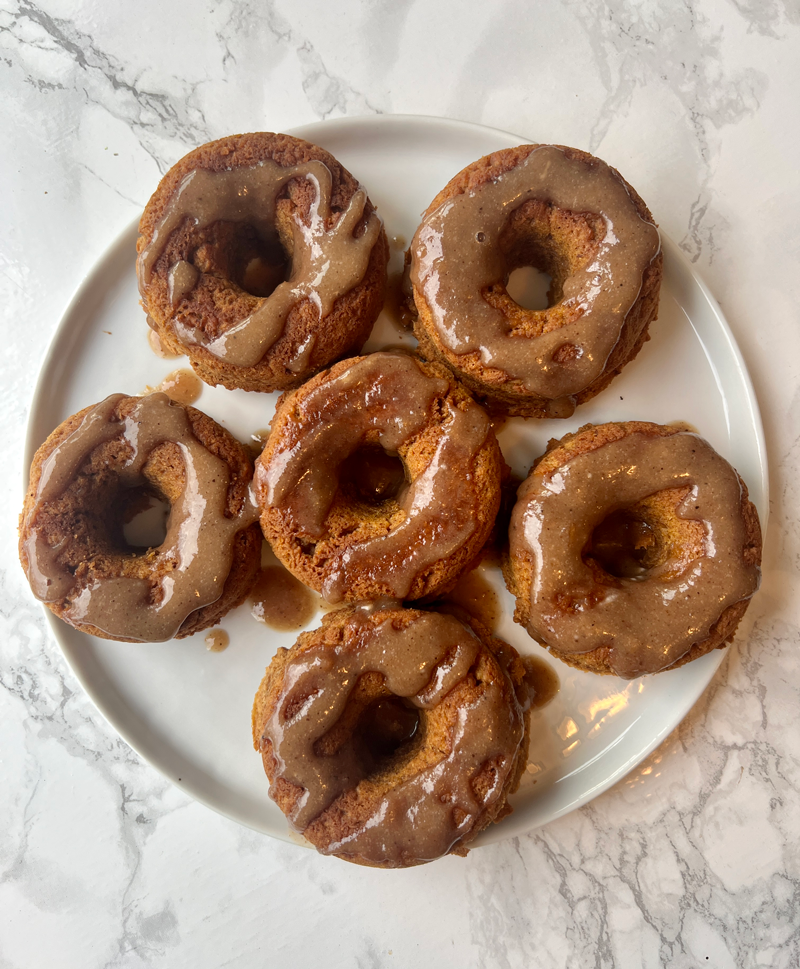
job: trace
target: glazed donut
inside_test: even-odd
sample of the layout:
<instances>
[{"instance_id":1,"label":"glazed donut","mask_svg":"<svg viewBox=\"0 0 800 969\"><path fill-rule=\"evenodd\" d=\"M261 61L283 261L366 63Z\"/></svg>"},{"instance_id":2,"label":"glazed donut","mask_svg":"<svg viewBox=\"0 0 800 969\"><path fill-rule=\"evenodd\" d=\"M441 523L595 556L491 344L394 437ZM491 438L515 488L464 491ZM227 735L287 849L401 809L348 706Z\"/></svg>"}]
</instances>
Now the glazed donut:
<instances>
[{"instance_id":1,"label":"glazed donut","mask_svg":"<svg viewBox=\"0 0 800 969\"><path fill-rule=\"evenodd\" d=\"M511 415L567 418L579 404L598 394L645 343L649 323L656 317L662 269L659 233L645 204L619 173L595 157L575 149L549 145L526 145L485 156L454 177L429 206L412 242L410 274L418 317L414 329L423 355L447 364L483 404ZM551 276L548 309L526 310L510 297L505 287L512 270L531 265Z\"/></svg>"},{"instance_id":2,"label":"glazed donut","mask_svg":"<svg viewBox=\"0 0 800 969\"><path fill-rule=\"evenodd\" d=\"M65 420L36 452L20 522L20 558L34 593L55 614L79 630L102 638L129 641L158 641L185 637L215 624L246 596L260 566L261 539L250 491L252 464L245 450L227 431L196 409L177 404L160 392L140 398L115 394ZM164 539L158 547L136 549L127 544L123 533L126 512L135 511L138 501L157 496L171 505Z\"/></svg>"},{"instance_id":3,"label":"glazed donut","mask_svg":"<svg viewBox=\"0 0 800 969\"><path fill-rule=\"evenodd\" d=\"M590 426L552 443L521 486L511 518L509 553L504 570L508 587L516 599L515 619L536 639L567 664L598 673L612 673L628 678L675 668L729 642L759 583L761 550L760 521L743 482L733 468L696 434L643 421Z\"/></svg>"},{"instance_id":4,"label":"glazed donut","mask_svg":"<svg viewBox=\"0 0 800 969\"><path fill-rule=\"evenodd\" d=\"M449 589L486 542L499 507L501 477L505 466L485 412L454 381L448 371L402 352L382 352L341 362L280 399L267 443L256 465L256 492L263 531L278 557L292 573L331 602L390 598L415 599Z\"/></svg>"},{"instance_id":5,"label":"glazed donut","mask_svg":"<svg viewBox=\"0 0 800 969\"><path fill-rule=\"evenodd\" d=\"M175 353L187 354L195 371L207 383L264 392L295 386L336 359L360 350L383 306L389 248L381 222L363 188L328 152L305 141L282 134L256 133L230 136L202 146L184 157L165 175L145 209L139 227L137 271L143 306L164 347Z\"/></svg>"},{"instance_id":6,"label":"glazed donut","mask_svg":"<svg viewBox=\"0 0 800 969\"><path fill-rule=\"evenodd\" d=\"M269 793L290 821L320 852L361 864L385 868L413 866L449 853L466 854L465 847L484 827L508 813L506 798L518 781L526 756L527 739L522 711L515 689L522 686L524 668L512 648L501 643L509 663L499 660L489 636L449 615L412 610L389 604L351 607L327 614L320 629L302 634L291 650L280 649L267 670L255 699L252 718L253 740L271 784Z\"/></svg>"}]
</instances>

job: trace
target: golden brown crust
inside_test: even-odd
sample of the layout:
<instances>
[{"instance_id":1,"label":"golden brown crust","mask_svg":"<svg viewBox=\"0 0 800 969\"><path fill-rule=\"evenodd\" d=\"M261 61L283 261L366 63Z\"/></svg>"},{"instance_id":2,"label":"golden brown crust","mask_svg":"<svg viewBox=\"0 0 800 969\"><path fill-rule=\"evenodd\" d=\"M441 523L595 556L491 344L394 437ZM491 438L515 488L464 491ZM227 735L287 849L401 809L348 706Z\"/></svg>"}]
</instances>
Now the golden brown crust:
<instances>
[{"instance_id":1,"label":"golden brown crust","mask_svg":"<svg viewBox=\"0 0 800 969\"><path fill-rule=\"evenodd\" d=\"M589 453L630 434L642 434L657 437L666 437L680 432L681 428L636 421L595 425L588 424L558 440L550 440L544 454L535 461L532 469L541 474L549 474L580 454ZM685 496L685 489L671 489L653 495L641 502L643 516L659 530L666 544L680 547L687 561L703 552L703 531L699 522L687 521L676 516L676 507ZM694 644L689 651L665 669L675 669L715 649L723 648L731 642L737 627L749 604L746 598L731 605L722 612L706 639ZM526 627L530 619L531 584L533 563L529 557L519 554L512 559L507 553L502 566L507 588L516 597L515 621ZM746 538L742 554L743 561L749 565L760 565L762 540L758 513L749 498L748 490L743 480L737 475L741 488L740 513L745 526ZM616 675L609 662L610 650L605 646L585 653L566 654L542 642L555 657L572 667L599 674Z\"/></svg>"},{"instance_id":2,"label":"golden brown crust","mask_svg":"<svg viewBox=\"0 0 800 969\"><path fill-rule=\"evenodd\" d=\"M525 266L546 261L553 280L550 297L557 303L563 281L576 268L588 262L605 230L601 220L588 213L566 212L548 204L534 200L523 205L513 213L499 242L511 263ZM418 315L414 328L422 356L447 365L488 410L513 416L548 417L569 416L569 407L562 412L554 411L550 401L528 391L520 381L511 379L504 372L484 365L479 352L456 354L443 343L423 294L415 286L414 297ZM575 406L587 401L602 391L647 342L649 325L657 316L660 287L663 271L663 258L660 251L644 272L639 296L627 315L618 340L601 373L590 385L571 399ZM522 163L540 145L526 145L493 153L471 164L451 180L437 195L424 214L423 219L450 198L476 190ZM515 334L532 336L556 328L571 320L562 307L555 305L548 310L546 324L532 327L529 314L514 303L501 285L497 291L491 286L482 296L505 314ZM639 195L615 169L611 169L622 181L640 217L654 224L653 217ZM563 146L557 146L569 157L597 166L599 160L586 152Z\"/></svg>"},{"instance_id":3,"label":"golden brown crust","mask_svg":"<svg viewBox=\"0 0 800 969\"><path fill-rule=\"evenodd\" d=\"M262 529L277 556L289 570L311 588L322 592L330 570L332 553L386 534L402 522L405 515L396 502L386 502L371 509L361 504L354 506L340 492L326 520L326 534L310 555L308 539L300 532L289 515L267 504L262 495L258 494ZM454 586L459 575L472 564L491 533L500 505L500 486L507 469L494 433L490 431L473 458L472 484L477 510L477 527L471 537L455 552L416 575L405 599L414 600L442 594ZM475 405L472 399L454 379L450 371L439 365L417 361L425 375L438 377L447 382L447 391L442 396L424 430L400 449L399 454L412 481L427 468L437 449L447 411L443 402L448 401L461 410ZM352 361L343 361L313 378L300 388L285 394L279 399L270 437L258 464L266 465L280 444L282 434L290 432L298 424L294 416L299 403L326 381L334 379L351 365ZM392 589L366 576L350 583L345 596L348 601L370 600L393 595Z\"/></svg>"},{"instance_id":4,"label":"golden brown crust","mask_svg":"<svg viewBox=\"0 0 800 969\"><path fill-rule=\"evenodd\" d=\"M374 814L386 792L415 777L421 771L442 761L452 751L452 739L462 711L470 708L487 684L500 684L509 704L517 704L515 689L521 689L525 671L514 648L492 637L484 627L470 620L469 624L481 641L481 649L469 675L459 682L434 709L423 711L420 726L412 742L401 747L392 761L335 800L302 833L320 852L345 839ZM304 652L324 646L334 650L342 644L352 606L326 614L320 628L303 634L290 650L280 649L269 665L255 697L252 713L253 748L260 753L267 777L274 782L277 766L270 741L263 739L265 727L281 695L286 664ZM362 673L338 723L318 744L330 754L350 737L363 710L374 700L391 695L379 673ZM448 854L467 855L467 846L485 827L510 813L506 797L515 790L527 759L528 723L526 718L525 733L501 792L488 803L469 833L452 845ZM281 810L289 815L304 790L279 778L271 793ZM420 611L398 607L388 615L384 610L373 620L389 621L400 630L419 617ZM473 780L473 789L478 797L492 789L493 765L487 763ZM345 860L371 867L383 867L356 855L332 852ZM423 863L418 859L406 858L404 867Z\"/></svg>"},{"instance_id":5,"label":"golden brown crust","mask_svg":"<svg viewBox=\"0 0 800 969\"><path fill-rule=\"evenodd\" d=\"M114 463L125 456L126 447L119 437L95 449L84 462L63 495L37 512L37 525L53 537L53 545L60 535L70 534L68 565L74 570L76 587L62 600L44 603L54 614L83 632L103 638L125 640L108 634L92 625L74 622L66 614L74 596L97 577L112 575L141 578L155 584L164 574L165 566L158 558L157 548L136 556L119 549L118 524L103 500L113 487ZM214 625L232 608L244 601L259 570L262 540L258 525L253 523L235 536L231 568L219 599L188 615L174 638L183 638ZM232 518L246 502L253 471L252 460L241 444L227 431L198 409L186 406L186 410L193 433L202 445L227 464L230 474L225 513ZM87 407L67 419L52 432L34 456L20 520L19 555L26 574L29 566L26 544L44 462L79 426L92 407ZM164 442L154 450L144 469L144 477L170 502L177 500L184 487L184 465L179 446ZM132 410L139 398L127 397L118 404L114 414L121 419Z\"/></svg>"},{"instance_id":6,"label":"golden brown crust","mask_svg":"<svg viewBox=\"0 0 800 969\"><path fill-rule=\"evenodd\" d=\"M317 308L308 298L296 304L289 314L284 332L257 365L250 367L232 366L200 346L188 348L178 341L169 321L173 317L192 327L197 326L212 340L255 311L261 301L225 277L237 259L245 259L256 239L245 227L219 222L200 230L187 221L173 233L155 264L153 278L144 289L143 306L166 349L176 354L188 354L192 367L204 382L252 391L271 391L295 387L323 367L360 349L382 308L387 277L388 243L383 229L372 250L364 279L336 302L321 327ZM220 171L235 167L247 168L269 159L286 168L315 160L327 165L333 176L331 207L335 215L343 213L360 184L327 151L306 141L283 134L253 133L229 136L194 149L167 172L148 204L140 221L137 253L148 245L173 196L185 176L197 168ZM184 300L175 314L170 303L167 274L173 262L190 257L208 274L202 277L189 300ZM285 245L291 245L289 222L294 211L307 216L313 193L307 179L290 182L287 198L278 203L278 230ZM312 333L317 341L301 372L290 370L288 366ZM374 207L369 200L354 235L362 233Z\"/></svg>"}]
</instances>

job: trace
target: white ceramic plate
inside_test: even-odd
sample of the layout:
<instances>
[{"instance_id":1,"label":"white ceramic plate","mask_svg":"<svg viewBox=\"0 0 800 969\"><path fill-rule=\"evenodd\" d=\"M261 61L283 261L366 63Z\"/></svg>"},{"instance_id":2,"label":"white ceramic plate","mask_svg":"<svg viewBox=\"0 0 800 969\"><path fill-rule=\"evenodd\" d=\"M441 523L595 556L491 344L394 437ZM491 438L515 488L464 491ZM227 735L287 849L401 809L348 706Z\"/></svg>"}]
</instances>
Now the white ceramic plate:
<instances>
[{"instance_id":1,"label":"white ceramic plate","mask_svg":"<svg viewBox=\"0 0 800 969\"><path fill-rule=\"evenodd\" d=\"M177 642L147 645L109 642L86 636L51 617L54 633L73 671L102 714L142 757L197 799L232 819L279 838L290 839L284 817L267 796L268 784L250 740L250 705L264 670L279 645L290 646L297 635L276 633L252 619L246 605L223 620L232 645L223 653L208 653L203 634ZM547 441L585 423L632 419L691 422L741 473L766 526L767 464L758 408L743 361L718 305L675 245L664 238L665 273L659 318L642 353L605 392L564 422L511 420L499 433L504 454L516 472L524 475ZM560 691L551 703L533 715L530 760L510 817L481 836L484 843L532 829L587 802L633 768L680 722L713 676L723 656L719 650L683 668L630 682L578 672L550 659L560 679ZM26 462L51 430L69 415L116 392L139 394L185 362L159 360L148 347L146 322L138 301L134 268L136 227L132 224L100 260L70 303L43 367L31 412ZM489 152L532 140L489 128L433 118L377 117L319 123L292 132L327 148L366 185L393 241L392 270L398 270L420 215L437 191L466 164ZM271 421L276 396L206 387L196 404L244 441ZM499 591L506 612L497 631L523 653L550 657L512 621L512 601L496 568L484 568L487 577ZM366 349L415 342L381 317ZM646 198L649 186L636 185Z\"/></svg>"}]
</instances>

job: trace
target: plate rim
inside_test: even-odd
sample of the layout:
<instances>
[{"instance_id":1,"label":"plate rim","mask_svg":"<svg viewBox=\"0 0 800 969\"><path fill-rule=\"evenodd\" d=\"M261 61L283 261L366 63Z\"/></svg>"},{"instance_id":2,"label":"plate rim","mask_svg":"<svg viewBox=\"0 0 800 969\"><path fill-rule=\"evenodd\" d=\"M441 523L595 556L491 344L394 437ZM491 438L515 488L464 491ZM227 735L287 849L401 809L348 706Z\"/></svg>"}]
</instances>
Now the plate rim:
<instances>
[{"instance_id":1,"label":"plate rim","mask_svg":"<svg viewBox=\"0 0 800 969\"><path fill-rule=\"evenodd\" d=\"M51 431L42 436L40 414L47 397L47 379L70 335L67 322L75 316L103 273L103 268L130 249L131 237L137 235L140 216L135 216L105 247L77 284L59 317L58 323L40 363L38 374L29 402L28 417L23 450L23 494L27 491L31 463L35 452ZM759 493L755 502L761 520L762 536L766 535L769 512L769 469L764 426L752 379L740 347L722 309L700 273L676 243L660 229L663 249L683 274L696 284L714 318L746 392L748 409L751 417L759 477ZM725 649L704 657L709 671L692 689L683 692L679 716L658 730L645 747L629 758L599 784L541 820L514 826L514 815L498 828L483 832L472 846L477 847L533 831L588 803L625 777L676 729L709 686L729 650ZM90 701L116 734L151 768L195 800L219 814L258 832L291 843L306 843L291 831L267 831L215 803L194 786L181 783L141 749L145 746L129 739L127 728L118 725L123 719L89 687L72 645L61 622L44 604L40 604L64 659ZM439 130L443 124L452 129L515 139L519 145L533 143L516 133L479 123L430 115L404 114L350 116L308 123L288 130L288 134L309 139L315 132L348 131L360 132L364 128L389 128L408 123ZM572 776L565 775L557 779L554 786Z\"/></svg>"}]
</instances>

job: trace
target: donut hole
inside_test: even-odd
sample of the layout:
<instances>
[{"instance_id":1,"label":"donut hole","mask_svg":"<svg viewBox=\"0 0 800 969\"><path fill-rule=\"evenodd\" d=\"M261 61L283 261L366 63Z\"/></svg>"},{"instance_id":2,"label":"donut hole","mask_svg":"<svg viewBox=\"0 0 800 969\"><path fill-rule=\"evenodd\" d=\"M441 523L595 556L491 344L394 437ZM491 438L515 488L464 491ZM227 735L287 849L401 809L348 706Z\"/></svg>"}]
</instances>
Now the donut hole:
<instances>
[{"instance_id":1,"label":"donut hole","mask_svg":"<svg viewBox=\"0 0 800 969\"><path fill-rule=\"evenodd\" d=\"M544 310L550 306L549 294L553 280L549 274L533 266L521 266L511 272L506 283L506 289L508 294L515 303L524 309L533 310Z\"/></svg>"},{"instance_id":2,"label":"donut hole","mask_svg":"<svg viewBox=\"0 0 800 969\"><path fill-rule=\"evenodd\" d=\"M593 531L587 548L584 553L584 559L595 563L603 572L620 579L641 579L658 564L661 557L661 543L654 528L630 507L611 512Z\"/></svg>"},{"instance_id":3,"label":"donut hole","mask_svg":"<svg viewBox=\"0 0 800 969\"><path fill-rule=\"evenodd\" d=\"M689 511L685 505L691 489L686 487L665 490L647 497L633 505L611 512L595 527L583 553L583 560L592 567L618 579L644 580L655 569L660 569L662 578L678 575L687 569L691 562L705 554L706 527L702 521L681 517L680 513Z\"/></svg>"},{"instance_id":4,"label":"donut hole","mask_svg":"<svg viewBox=\"0 0 800 969\"><path fill-rule=\"evenodd\" d=\"M402 697L392 695L375 700L366 707L360 716L356 729L356 734L373 760L379 761L392 756L400 747L413 739L419 727L420 718L418 709L409 701Z\"/></svg>"},{"instance_id":5,"label":"donut hole","mask_svg":"<svg viewBox=\"0 0 800 969\"><path fill-rule=\"evenodd\" d=\"M504 297L514 309L531 313L542 313L559 304L563 294L563 286L569 276L577 267L567 256L566 251L549 245L527 226L516 226L507 239L501 234L499 247L504 259L504 277L492 289L496 298Z\"/></svg>"},{"instance_id":6,"label":"donut hole","mask_svg":"<svg viewBox=\"0 0 800 969\"><path fill-rule=\"evenodd\" d=\"M543 200L533 199L518 207L509 217L498 241L509 271L521 267L532 267L551 277L548 307L557 304L563 298L563 285L569 277L587 265L596 254L606 230L604 219L598 215L561 209Z\"/></svg>"},{"instance_id":7,"label":"donut hole","mask_svg":"<svg viewBox=\"0 0 800 969\"><path fill-rule=\"evenodd\" d=\"M121 492L119 501L115 508L118 515L125 550L135 552L161 546L166 539L168 523L171 506L168 500L161 494L150 487L143 486L127 489Z\"/></svg>"},{"instance_id":8,"label":"donut hole","mask_svg":"<svg viewBox=\"0 0 800 969\"><path fill-rule=\"evenodd\" d=\"M280 284L288 278L288 271L289 263L280 247L276 249L255 254L245 263L238 284L247 294L261 298L265 298L271 295Z\"/></svg>"},{"instance_id":9,"label":"donut hole","mask_svg":"<svg viewBox=\"0 0 800 969\"><path fill-rule=\"evenodd\" d=\"M405 466L397 454L385 450L379 445L362 445L341 464L339 471L339 486L346 500L357 505L366 505L372 508L376 508L397 499L407 482Z\"/></svg>"},{"instance_id":10,"label":"donut hole","mask_svg":"<svg viewBox=\"0 0 800 969\"><path fill-rule=\"evenodd\" d=\"M390 692L381 673L370 671L360 675L338 720L326 733L314 742L314 755L323 758L349 754L359 766L359 772L362 777L375 777L388 770L397 768L415 754L424 737L425 730L420 711L408 700Z\"/></svg>"},{"instance_id":11,"label":"donut hole","mask_svg":"<svg viewBox=\"0 0 800 969\"><path fill-rule=\"evenodd\" d=\"M268 298L291 273L291 257L284 246L277 231L265 236L259 234L255 227L247 223L219 222L210 227L203 242L193 252L191 262L200 273L228 279L247 294L257 298Z\"/></svg>"},{"instance_id":12,"label":"donut hole","mask_svg":"<svg viewBox=\"0 0 800 969\"><path fill-rule=\"evenodd\" d=\"M502 258L504 268L503 277L483 291L484 300L505 315L518 335L536 336L569 323L581 316L582 310L577 306L562 306L564 287L568 279L584 268L595 256L606 230L604 218L596 214L563 210L544 200L532 199L522 204L510 214L497 239L497 249Z\"/></svg>"},{"instance_id":13,"label":"donut hole","mask_svg":"<svg viewBox=\"0 0 800 969\"><path fill-rule=\"evenodd\" d=\"M132 484L123 485L114 471L107 467L96 473L77 476L74 482L52 506L54 528L47 538L51 547L64 546L63 564L76 575L82 575L94 569L106 570L115 575L139 575L142 562L165 541L171 506L170 499L145 477ZM106 455L111 448L104 448Z\"/></svg>"}]
</instances>

